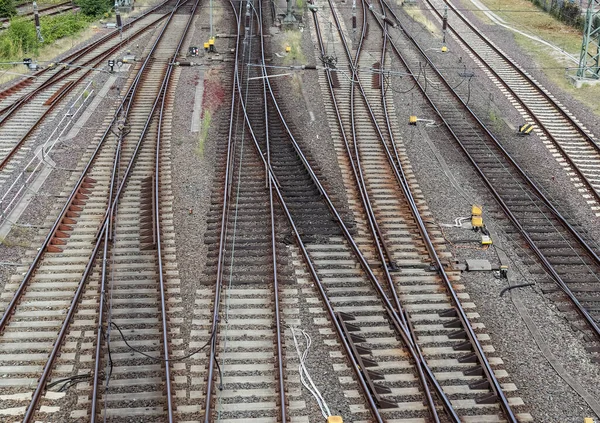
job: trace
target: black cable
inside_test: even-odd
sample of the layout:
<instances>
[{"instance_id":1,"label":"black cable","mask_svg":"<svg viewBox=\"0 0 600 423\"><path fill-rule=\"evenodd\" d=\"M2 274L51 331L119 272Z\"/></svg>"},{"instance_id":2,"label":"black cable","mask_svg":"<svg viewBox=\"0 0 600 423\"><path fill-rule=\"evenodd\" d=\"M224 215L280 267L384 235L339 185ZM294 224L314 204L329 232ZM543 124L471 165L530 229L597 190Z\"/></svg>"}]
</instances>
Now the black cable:
<instances>
[{"instance_id":1,"label":"black cable","mask_svg":"<svg viewBox=\"0 0 600 423\"><path fill-rule=\"evenodd\" d=\"M203 346L187 355L181 357L168 359L168 360L161 358L154 357L150 355L131 346L128 342L119 326L116 323L112 322L111 323L120 333L123 340L128 347L133 351L153 360L166 362L173 361L180 361L188 358L201 351L209 345L215 335L216 331L213 331L209 339Z\"/></svg>"},{"instance_id":2,"label":"black cable","mask_svg":"<svg viewBox=\"0 0 600 423\"><path fill-rule=\"evenodd\" d=\"M504 294L504 293L515 288L526 287L535 285L535 283L523 283L525 284L514 285L507 287L502 290L499 295L501 298Z\"/></svg>"},{"instance_id":3,"label":"black cable","mask_svg":"<svg viewBox=\"0 0 600 423\"><path fill-rule=\"evenodd\" d=\"M105 334L107 349L109 359L110 367L108 377L107 375L106 386L108 387L111 378L114 365L112 358L112 354L111 352L109 335L106 331Z\"/></svg>"},{"instance_id":4,"label":"black cable","mask_svg":"<svg viewBox=\"0 0 600 423\"><path fill-rule=\"evenodd\" d=\"M77 383L77 381L86 379L91 377L90 374L84 374L80 375L76 375L61 379L54 381L53 382L46 385L46 389L49 389L59 384L64 383L74 382ZM59 389L60 393L64 387L64 386Z\"/></svg>"}]
</instances>

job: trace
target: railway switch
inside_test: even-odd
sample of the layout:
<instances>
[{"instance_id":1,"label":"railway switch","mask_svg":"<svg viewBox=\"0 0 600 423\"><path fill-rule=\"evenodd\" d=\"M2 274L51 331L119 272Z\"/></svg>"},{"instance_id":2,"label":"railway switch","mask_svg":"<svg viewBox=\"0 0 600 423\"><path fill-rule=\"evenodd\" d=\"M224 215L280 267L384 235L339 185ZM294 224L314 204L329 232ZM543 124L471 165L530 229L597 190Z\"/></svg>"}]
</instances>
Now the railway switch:
<instances>
[{"instance_id":1,"label":"railway switch","mask_svg":"<svg viewBox=\"0 0 600 423\"><path fill-rule=\"evenodd\" d=\"M519 126L519 130L518 135L523 136L528 135L532 132L533 128L533 125L528 123Z\"/></svg>"},{"instance_id":2,"label":"railway switch","mask_svg":"<svg viewBox=\"0 0 600 423\"><path fill-rule=\"evenodd\" d=\"M480 206L474 205L472 206L471 215L471 224L474 230L477 230L483 227L482 209Z\"/></svg>"},{"instance_id":3,"label":"railway switch","mask_svg":"<svg viewBox=\"0 0 600 423\"><path fill-rule=\"evenodd\" d=\"M343 423L343 420L341 416L329 416L327 419L327 423ZM588 422L583 422L586 423Z\"/></svg>"}]
</instances>

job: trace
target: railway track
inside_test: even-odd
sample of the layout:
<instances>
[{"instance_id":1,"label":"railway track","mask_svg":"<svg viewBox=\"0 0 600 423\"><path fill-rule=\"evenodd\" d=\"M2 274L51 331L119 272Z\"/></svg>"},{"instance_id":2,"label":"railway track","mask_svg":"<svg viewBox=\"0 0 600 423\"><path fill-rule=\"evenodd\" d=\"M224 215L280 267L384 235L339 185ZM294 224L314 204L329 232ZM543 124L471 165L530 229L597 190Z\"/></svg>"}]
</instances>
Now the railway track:
<instances>
[{"instance_id":1,"label":"railway track","mask_svg":"<svg viewBox=\"0 0 600 423\"><path fill-rule=\"evenodd\" d=\"M171 332L177 337L178 307L168 311L167 302L177 304L178 282L174 258L172 216L170 209L169 144L169 112L172 102L169 86L173 71L173 50L177 58L196 7L190 15L172 13L152 44L148 47L146 59L130 80L130 88L118 109L125 124L119 127L117 117L109 118L97 148L89 150L89 158L73 190L21 283L13 285L14 296L9 304L3 306L1 355L0 360L10 377L3 379L3 389L10 400L0 414L7 416L23 416L26 422L38 415L48 418L76 419L87 418L92 421L101 416L109 421L120 421L124 418L142 418L146 421L173 421L174 415L171 369L182 367L170 362ZM65 388L78 382L75 407L73 396L51 391L54 386ZM5 302L13 292L7 291L2 296ZM24 359L22 352L35 352ZM113 137L112 127L120 136ZM65 353L55 362L60 351Z\"/></svg>"},{"instance_id":2,"label":"railway track","mask_svg":"<svg viewBox=\"0 0 600 423\"><path fill-rule=\"evenodd\" d=\"M38 90L41 86L46 87L51 80L64 73L68 67L62 66L48 66L40 69L31 75L27 76L4 88L0 92L0 119L9 110L22 101L29 98L27 95ZM61 58L60 64L76 64L81 65L83 58L91 52L93 52L107 43L121 35L121 29L116 29L107 34ZM146 20L151 15L157 13L173 4L173 0L168 0L160 3L134 18L124 24L122 30L124 31L134 26L146 27L152 24ZM167 15L163 13L163 19Z\"/></svg>"},{"instance_id":3,"label":"railway track","mask_svg":"<svg viewBox=\"0 0 600 423\"><path fill-rule=\"evenodd\" d=\"M585 323L584 331L589 340L598 340L598 306L600 298L596 295L600 272L600 262L594 246L586 237L584 228L570 223L527 175L453 90L409 33L401 24L396 28L388 28L394 37L389 44L401 65L409 72L430 105L481 177L512 224L506 231L519 233L527 243L541 264L547 282L555 283L558 288L551 296L559 303L570 304L571 310L576 310ZM427 72L428 84L435 86L436 90L426 90L423 81L417 78L419 62L425 60L434 72ZM384 1L387 12L396 18L393 12ZM381 27L385 23L379 18L378 23Z\"/></svg>"},{"instance_id":4,"label":"railway track","mask_svg":"<svg viewBox=\"0 0 600 423\"><path fill-rule=\"evenodd\" d=\"M448 18L448 29L459 43L493 82L518 108L524 122L534 124L534 130L548 149L553 153L557 160L570 176L576 187L583 196L596 216L600 216L600 146L596 137L546 89L472 24L454 5L451 1L427 0L433 14L441 22L443 15L442 9L446 6L450 12Z\"/></svg>"},{"instance_id":5,"label":"railway track","mask_svg":"<svg viewBox=\"0 0 600 423\"><path fill-rule=\"evenodd\" d=\"M277 421L308 422L307 416L302 416L303 401L288 400L288 395L299 396L299 378L286 368L284 324L296 324L299 311L293 300L297 290L288 288L293 276L286 265L286 245L278 234L281 229L282 215L276 212L271 182L265 174L262 157L252 144L251 138L258 138L262 148L268 149L269 141L278 137L272 133L273 126L265 113L265 88L262 82L252 82L246 78L259 75L260 69L246 67L246 63L259 56L263 40L254 32L259 25L252 11L231 3L237 21L231 115L227 123L228 143L221 146L220 155L225 164L218 176L220 189L214 191L208 230L206 238L210 243L206 282L214 288L197 291L196 304L203 306L204 311L196 310L204 317L194 329L194 333L203 337L195 345L205 341L207 331L210 348L203 363L208 362L208 372L193 373L197 381L201 377L205 379L203 421L209 422L217 419L227 421ZM253 99L251 111L244 110L249 99ZM252 137L246 126L246 121L252 122ZM295 416L291 417L288 407L294 409ZM242 18L245 12L251 22Z\"/></svg>"},{"instance_id":6,"label":"railway track","mask_svg":"<svg viewBox=\"0 0 600 423\"><path fill-rule=\"evenodd\" d=\"M85 95L78 86L93 77L93 69L98 66L103 70L104 59L121 53L128 44L119 38L107 37L97 44L95 49L85 48L75 55L69 57L71 68L59 67L40 75L39 80L30 86L6 91L0 106L3 112L0 116L2 127L0 134L0 210L4 220L9 217L23 196L25 186L45 171L46 154L56 145L56 141L45 138L43 128L53 122L65 131L73 122L73 116L67 119L60 113L64 103L78 95ZM134 40L156 27L167 15L148 14L137 22L136 26L128 25L123 32L129 41ZM61 113L71 114L71 110L67 111ZM87 89L88 96L92 91Z\"/></svg>"},{"instance_id":7,"label":"railway track","mask_svg":"<svg viewBox=\"0 0 600 423\"><path fill-rule=\"evenodd\" d=\"M314 282L322 304L330 320L318 317L319 324L327 325L330 331L332 327L344 349L330 352L332 356L344 355L354 372L355 388L348 391L353 400L359 402L349 406L353 418L374 418L377 422L387 418L412 418L416 416L422 419L437 415L436 407L424 407L420 402L413 399L415 395L424 395L419 391L417 377L412 373L427 372L431 384L439 382L431 368L423 361L419 361L415 371L413 363L405 359L407 352L397 357L398 351L402 351L402 344L399 338L405 341L413 356L422 352L406 329L397 331L390 328L390 322L395 328L403 325L387 296L387 292L377 280L383 271L373 271L376 262L370 264L359 245L368 251L368 257L376 260L376 252L369 232L362 234L363 238L358 242L353 238L310 165L308 159L303 154L283 116L267 78L263 78L263 82L268 88L279 116L279 120L283 125L283 135L287 132L288 144L282 144L286 137L268 137L271 153L262 149L260 125L255 122L264 114L270 123L274 119L268 119L269 113L257 107L256 100L261 98L260 91L248 90L248 95L254 99L252 111L244 110L243 118L256 149L260 152L258 168L265 169L270 187L275 190L299 245L296 256L301 256L306 263L306 268L296 270L295 274L310 275ZM324 201L338 223L343 237L335 236L311 240L311 223L316 220L306 218L307 210L314 210L316 207L307 207L306 192L302 195L297 194L299 180L305 192L311 185L323 196ZM215 225L215 230L219 230L219 248L211 254L217 257L217 263L213 266L214 276L219 280L220 276L227 267L224 263L223 253L233 248L223 248L225 243L231 242L227 230L231 225L227 218L228 201L234 198L235 192L227 185L231 178L228 165L222 179L226 181L221 194L225 200L218 203L222 209L221 226ZM453 407L471 409L464 412L466 419L478 407L484 410L478 417L473 417L473 421L480 421L481 415L488 413L487 418L499 419L499 411L496 394L488 395L487 399L495 403L488 407L476 404L475 398L479 392L470 391L464 385L454 391L456 405L447 402L448 412L456 414ZM216 356L208 367L208 380L205 397L204 421L210 421L214 416L211 411L215 405L211 396L216 390L216 386L221 386L220 378L225 376L225 371L216 369L212 372ZM452 370L459 369L464 381L480 380L479 374L485 373L482 367L472 365L474 355L461 365L458 360L442 361L436 364L440 370L445 370L450 362L456 366ZM224 352L218 348L224 342L212 334L216 334L219 326L219 308L213 310L212 325L208 336L213 344L211 356ZM446 316L447 329L451 332L450 328L456 324L456 315L461 314L465 317L462 307L456 309L450 304L441 302L436 298L438 302L435 306L447 312L449 307L453 312ZM437 353L463 355L460 348L452 348L465 342L447 340L449 348ZM296 154L295 163L289 161L293 155L278 156L275 152L283 146L289 151L292 147ZM234 274L238 277L235 282L239 283L253 275L252 266L246 262L247 273L240 277L237 268ZM243 227L254 224L255 215L241 215ZM458 376L456 371L450 371L442 376L450 377L446 381L450 386ZM252 405L245 406L241 403L235 407L241 415L247 407L257 407L254 401L248 400ZM376 366L379 355L388 360L375 371L366 368ZM214 295L213 305L224 301L218 288ZM203 290L200 304L208 303L210 296ZM337 368L344 373L345 384L350 383L344 365ZM473 395L470 400L459 401L467 390ZM490 382L483 380L482 391L487 391L495 377ZM470 367L475 372L470 376L462 373L465 367ZM434 330L443 330L443 318L435 321L438 325ZM271 389L265 393L273 398L278 395L276 389ZM241 239L250 240L249 248L257 250L251 243L255 241L251 235ZM250 174L254 174L255 166L243 166ZM256 197L255 185L245 186ZM226 158L235 157L228 146ZM440 340L433 335L430 342L435 345ZM313 183L308 186L301 180L309 178ZM274 345L270 342L263 347L272 350ZM248 199L245 189L239 199ZM478 353L482 353L484 349L476 342ZM519 416L524 421L531 417L524 414ZM236 290L235 295L244 296L242 290ZM374 383L382 374L383 383ZM253 200L251 210L259 208ZM241 351L247 355L237 356L249 359L247 351ZM510 407L507 415L515 422L515 416L511 417ZM356 332L364 329L365 337ZM235 213L240 212L236 207L230 206ZM261 178L258 182L262 187L265 181ZM436 395L445 395L440 388ZM275 416L265 416L268 422ZM295 202L288 203L289 198L295 198ZM514 385L507 385L507 389L514 389ZM512 401L519 406L519 398ZM222 412L233 412L233 407ZM467 349L471 349L471 343L467 342ZM458 337L464 339L464 331ZM459 416L454 416L455 421L459 421ZM499 395L503 395L502 391L495 391ZM262 311L270 316L269 310ZM410 297L410 290L404 295ZM230 126L235 121L230 118ZM315 204L324 205L319 200ZM486 365L490 362L484 357ZM404 260L403 265L411 262ZM241 389L250 389L247 385ZM262 98L268 96L263 92ZM422 339L427 340L425 333ZM213 394L218 398L220 393ZM255 229L253 233L261 233ZM217 242L215 234L213 242ZM416 304L415 311L420 308ZM348 314L351 310L355 315ZM213 218L214 222L218 223L217 219ZM384 318L387 314L389 321ZM207 329L206 323L202 328ZM505 376L498 370L498 374ZM283 399L278 405L284 403Z\"/></svg>"},{"instance_id":8,"label":"railway track","mask_svg":"<svg viewBox=\"0 0 600 423\"><path fill-rule=\"evenodd\" d=\"M458 274L441 272L448 281L448 287L433 266L430 254L443 249L441 235L431 227L419 228L409 205L413 188L418 193L418 186L412 177L403 175L405 186L410 185L407 198L402 195L396 170L391 169L390 150L404 159L398 158L400 169L408 165L400 144L388 145L389 139L382 138L381 127L397 132L386 116L394 109L381 94L380 87L370 88L372 75L368 73L354 73L353 69L370 69L371 65L362 58L351 64L350 49L342 43L332 50L348 52L343 58L337 57L337 68L348 75L319 79L325 91L329 91L333 102L329 115L330 125L340 127L342 137L334 137L345 178L346 186L354 191L355 202L351 203L356 215L362 214L364 209L372 209L371 230L365 218L357 243L363 249L373 248L373 238L381 245L379 256L382 263L371 262L377 267L377 275L383 280L387 279L382 269L391 268L387 277L398 292L400 308L406 314L411 333L422 351L422 360L432 366L435 382L442 386L432 402L441 401L440 395L446 396L444 408L450 419L467 421L496 418L504 412L509 420L515 419L510 408L499 408L497 401L505 396L500 389L497 394L468 388L474 381L472 374L474 354L461 357L460 348L489 353L493 351L480 325L476 324L478 337L484 343L484 347L473 345L465 334L473 330L469 324L461 330L461 320L446 319L448 309L453 317L459 316L451 310L463 310L450 283L457 285ZM437 419L437 413L425 405L426 398L416 402L415 396L427 394L426 384L419 384L415 377L407 379L406 372L413 366L407 353L394 358L394 349L383 347L383 353L378 351L380 342L373 338L373 357L385 362L385 380L396 381L385 399L396 405L382 411L385 418L407 418L416 417ZM498 368L502 360L479 357L483 366L493 365L497 378L502 379L507 375ZM359 310L366 314L376 297L364 294L363 305L354 305L342 311ZM373 50L363 38L354 44L369 57L381 55L381 51ZM340 33L348 33L338 20L332 19L317 26L327 27L330 22L335 23ZM423 239L423 231L432 234L432 251L428 251L427 244ZM417 214L418 220L427 213L427 209L420 198ZM506 402L517 408L523 402L518 398L511 398ZM518 417L523 421L530 420L532 416L522 413ZM511 384L503 384L503 389L510 391L517 389ZM373 337L379 332L367 327L366 332ZM327 55L321 38L321 59ZM478 375L487 374L481 366L476 366ZM493 379L481 386L495 386ZM468 301L468 295L461 293L460 298ZM360 289L339 289L345 293ZM359 78L363 79L362 84L352 82ZM463 306L468 309L472 304L467 303ZM411 386L406 390L406 385L410 380ZM388 289L391 299L395 295Z\"/></svg>"}]
</instances>

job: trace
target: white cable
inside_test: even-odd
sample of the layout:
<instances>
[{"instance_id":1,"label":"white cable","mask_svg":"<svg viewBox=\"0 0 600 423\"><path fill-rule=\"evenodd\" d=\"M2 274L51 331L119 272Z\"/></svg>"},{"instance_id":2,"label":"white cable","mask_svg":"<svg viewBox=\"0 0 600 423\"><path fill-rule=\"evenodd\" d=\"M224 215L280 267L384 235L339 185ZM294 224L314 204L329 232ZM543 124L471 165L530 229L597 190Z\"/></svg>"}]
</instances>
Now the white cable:
<instances>
[{"instance_id":1,"label":"white cable","mask_svg":"<svg viewBox=\"0 0 600 423\"><path fill-rule=\"evenodd\" d=\"M301 381L304 386L315 398L322 413L325 418L328 418L331 414L330 410L325 400L313 381L305 365L305 362L308 356L309 350L312 343L310 335L305 331L299 328L295 328L304 335L306 342L306 347L303 352L300 351L300 347L296 336L294 327L290 326L296 349L299 359L299 372Z\"/></svg>"}]
</instances>

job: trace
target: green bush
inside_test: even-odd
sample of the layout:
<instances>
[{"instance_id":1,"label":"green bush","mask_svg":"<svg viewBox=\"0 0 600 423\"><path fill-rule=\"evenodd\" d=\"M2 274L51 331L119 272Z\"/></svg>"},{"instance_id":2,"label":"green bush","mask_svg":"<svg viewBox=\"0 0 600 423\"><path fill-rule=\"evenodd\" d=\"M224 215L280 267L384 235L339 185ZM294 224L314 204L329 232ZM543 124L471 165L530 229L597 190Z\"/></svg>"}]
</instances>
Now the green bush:
<instances>
[{"instance_id":1,"label":"green bush","mask_svg":"<svg viewBox=\"0 0 600 423\"><path fill-rule=\"evenodd\" d=\"M42 17L40 18L41 30L44 40L44 44L50 44L59 39L68 36L76 34L86 28L92 20L91 18L82 14L69 13L54 16Z\"/></svg>"},{"instance_id":2,"label":"green bush","mask_svg":"<svg viewBox=\"0 0 600 423\"><path fill-rule=\"evenodd\" d=\"M114 1L108 0L75 0L76 4L79 6L82 13L88 16L97 17L102 15L112 9L114 5Z\"/></svg>"},{"instance_id":3,"label":"green bush","mask_svg":"<svg viewBox=\"0 0 600 423\"><path fill-rule=\"evenodd\" d=\"M9 28L0 34L0 56L9 61L19 61L29 55L36 55L39 51L40 47L53 43L57 40L64 37L77 34L88 26L93 19L80 13L67 13L54 16L44 16L40 17L41 32L44 40L42 44L37 38L35 26L33 21L23 18L18 17L11 19Z\"/></svg>"},{"instance_id":4,"label":"green bush","mask_svg":"<svg viewBox=\"0 0 600 423\"><path fill-rule=\"evenodd\" d=\"M14 0L0 0L0 18L10 17L16 15L17 12Z\"/></svg>"},{"instance_id":5,"label":"green bush","mask_svg":"<svg viewBox=\"0 0 600 423\"><path fill-rule=\"evenodd\" d=\"M0 35L0 56L10 59L20 59L23 54L37 53L39 47L39 43L37 39L35 27L31 22L24 18L13 18L10 22L10 27L1 34Z\"/></svg>"}]
</instances>

